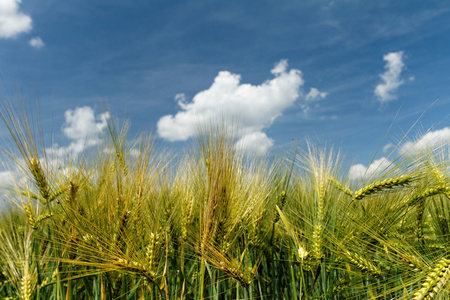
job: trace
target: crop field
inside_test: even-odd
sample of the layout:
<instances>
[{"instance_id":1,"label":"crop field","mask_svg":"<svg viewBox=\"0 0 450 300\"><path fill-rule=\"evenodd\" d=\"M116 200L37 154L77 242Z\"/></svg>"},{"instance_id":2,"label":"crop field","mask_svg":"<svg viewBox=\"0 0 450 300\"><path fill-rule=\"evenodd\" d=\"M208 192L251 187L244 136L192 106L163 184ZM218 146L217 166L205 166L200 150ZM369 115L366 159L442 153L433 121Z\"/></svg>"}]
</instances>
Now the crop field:
<instances>
[{"instance_id":1,"label":"crop field","mask_svg":"<svg viewBox=\"0 0 450 300\"><path fill-rule=\"evenodd\" d=\"M73 158L69 153L59 156L43 146L43 133L24 112L7 106L0 114L9 129L11 148L3 149L21 175L3 195L11 202L10 209L3 211L0 222L0 298L8 299L329 299L449 299L450 259L450 209L449 148L443 146L407 153L394 159L392 165L360 180L349 180L348 169L338 152L310 145L272 159L255 157L236 148L233 130L222 124L204 126L182 154L176 155L158 147L150 134L131 139L127 135L127 125L120 126L109 120L109 133L100 147Z\"/></svg>"}]
</instances>

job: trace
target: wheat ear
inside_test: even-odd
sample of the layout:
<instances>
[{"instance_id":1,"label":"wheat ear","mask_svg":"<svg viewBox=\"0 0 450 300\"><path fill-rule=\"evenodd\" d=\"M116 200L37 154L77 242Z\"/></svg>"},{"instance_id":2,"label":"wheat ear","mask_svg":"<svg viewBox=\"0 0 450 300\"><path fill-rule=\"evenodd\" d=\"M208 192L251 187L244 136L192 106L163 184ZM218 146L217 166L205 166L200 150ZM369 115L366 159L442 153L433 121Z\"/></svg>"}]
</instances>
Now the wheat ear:
<instances>
[{"instance_id":1,"label":"wheat ear","mask_svg":"<svg viewBox=\"0 0 450 300\"><path fill-rule=\"evenodd\" d=\"M45 213L41 215L36 218L36 223L39 223L53 216L52 215L51 213Z\"/></svg>"},{"instance_id":2,"label":"wheat ear","mask_svg":"<svg viewBox=\"0 0 450 300\"><path fill-rule=\"evenodd\" d=\"M116 246L120 247L124 246L122 244L126 231L126 230L128 223L130 217L131 211L127 210L124 210L121 217L117 231L116 235L116 240L115 242Z\"/></svg>"},{"instance_id":3,"label":"wheat ear","mask_svg":"<svg viewBox=\"0 0 450 300\"><path fill-rule=\"evenodd\" d=\"M23 207L24 211L27 216L28 222L31 228L33 229L37 229L36 219L34 217L32 209L30 205L24 204Z\"/></svg>"},{"instance_id":4,"label":"wheat ear","mask_svg":"<svg viewBox=\"0 0 450 300\"><path fill-rule=\"evenodd\" d=\"M24 275L21 280L21 290L22 298L25 300L31 300L32 298L32 285L31 281L30 274L26 271Z\"/></svg>"},{"instance_id":5,"label":"wheat ear","mask_svg":"<svg viewBox=\"0 0 450 300\"><path fill-rule=\"evenodd\" d=\"M439 185L439 186L432 187L427 189L421 193L419 193L415 195L409 200L408 204L411 206L418 204L418 203L427 198L433 196L440 194L445 194L447 190L445 186L443 186Z\"/></svg>"},{"instance_id":6,"label":"wheat ear","mask_svg":"<svg viewBox=\"0 0 450 300\"><path fill-rule=\"evenodd\" d=\"M325 197L327 184L327 180L321 179L318 188L319 188L317 200L317 209L315 223L313 230L313 252L314 256L317 260L321 259L323 255L322 248L323 222L324 218L325 202Z\"/></svg>"},{"instance_id":7,"label":"wheat ear","mask_svg":"<svg viewBox=\"0 0 450 300\"><path fill-rule=\"evenodd\" d=\"M410 175L401 175L401 176L390 178L384 180L378 181L366 186L355 192L353 199L358 200L360 200L369 195L373 194L382 190L389 189L395 187L402 186L408 184L412 181L412 176Z\"/></svg>"},{"instance_id":8,"label":"wheat ear","mask_svg":"<svg viewBox=\"0 0 450 300\"><path fill-rule=\"evenodd\" d=\"M422 199L417 207L416 226L416 235L419 241L423 246L424 244L423 223L425 207L425 198L422 198Z\"/></svg>"},{"instance_id":9,"label":"wheat ear","mask_svg":"<svg viewBox=\"0 0 450 300\"><path fill-rule=\"evenodd\" d=\"M366 258L354 252L351 252L347 250L343 251L343 255L349 260L356 266L360 269L364 271L366 271L372 274L377 276L381 276L382 275L382 271L372 262Z\"/></svg>"},{"instance_id":10,"label":"wheat ear","mask_svg":"<svg viewBox=\"0 0 450 300\"><path fill-rule=\"evenodd\" d=\"M278 199L278 203L277 204L280 210L284 210L283 209L286 202L286 192L284 191L282 191ZM277 223L280 219L280 215L276 210L276 215L274 221L274 223Z\"/></svg>"},{"instance_id":11,"label":"wheat ear","mask_svg":"<svg viewBox=\"0 0 450 300\"><path fill-rule=\"evenodd\" d=\"M119 163L122 169L124 175L127 176L128 172L128 169L126 163L125 158L123 154L119 152L117 155L118 155L118 157Z\"/></svg>"},{"instance_id":12,"label":"wheat ear","mask_svg":"<svg viewBox=\"0 0 450 300\"><path fill-rule=\"evenodd\" d=\"M50 197L50 189L43 170L41 166L39 161L34 158L30 161L29 165L30 171L34 178L42 198L48 201Z\"/></svg>"},{"instance_id":13,"label":"wheat ear","mask_svg":"<svg viewBox=\"0 0 450 300\"><path fill-rule=\"evenodd\" d=\"M24 300L31 300L33 295L33 284L32 280L33 280L32 274L30 274L30 271L29 262L27 258L23 263L23 275L20 282L20 287L22 298Z\"/></svg>"},{"instance_id":14,"label":"wheat ear","mask_svg":"<svg viewBox=\"0 0 450 300\"><path fill-rule=\"evenodd\" d=\"M41 285L40 283L40 288L41 288L50 283L51 283L55 282L59 273L58 268L59 267L56 267L52 274L51 278L50 279L49 281L48 277L46 277L43 279Z\"/></svg>"},{"instance_id":15,"label":"wheat ear","mask_svg":"<svg viewBox=\"0 0 450 300\"><path fill-rule=\"evenodd\" d=\"M321 259L323 255L322 250L322 239L323 227L321 223L321 222L314 225L313 234L312 239L313 237L313 247L312 245L313 253L314 257L318 260L320 260Z\"/></svg>"},{"instance_id":16,"label":"wheat ear","mask_svg":"<svg viewBox=\"0 0 450 300\"><path fill-rule=\"evenodd\" d=\"M188 200L184 202L184 207L183 205L184 213L182 219L182 238L181 236L182 241L185 241L187 237L188 227L192 220L194 203L194 197L189 197L189 199Z\"/></svg>"},{"instance_id":17,"label":"wheat ear","mask_svg":"<svg viewBox=\"0 0 450 300\"><path fill-rule=\"evenodd\" d=\"M146 249L146 257L148 269L151 270L155 269L156 266L157 268L158 258L158 253L160 242L160 236L157 232L156 236L153 232L150 235L150 242Z\"/></svg>"},{"instance_id":18,"label":"wheat ear","mask_svg":"<svg viewBox=\"0 0 450 300\"><path fill-rule=\"evenodd\" d=\"M136 261L129 260L125 259L118 259L117 263L115 264L120 266L120 270L124 271L128 273L135 274L142 277L151 282L156 282L157 276L156 278L156 273L152 270L148 268L143 264Z\"/></svg>"},{"instance_id":19,"label":"wheat ear","mask_svg":"<svg viewBox=\"0 0 450 300\"><path fill-rule=\"evenodd\" d=\"M222 270L229 275L234 279L239 282L242 286L247 287L250 285L253 279L253 273L257 270L249 268L247 274L244 274L243 270L237 266L233 264L231 265L226 264L228 263L220 262L220 269Z\"/></svg>"},{"instance_id":20,"label":"wheat ear","mask_svg":"<svg viewBox=\"0 0 450 300\"><path fill-rule=\"evenodd\" d=\"M444 289L447 283L450 278L450 259L443 258L437 263L435 267L428 275L423 283L421 288L414 294L413 300L429 300L433 299L437 295Z\"/></svg>"}]
</instances>

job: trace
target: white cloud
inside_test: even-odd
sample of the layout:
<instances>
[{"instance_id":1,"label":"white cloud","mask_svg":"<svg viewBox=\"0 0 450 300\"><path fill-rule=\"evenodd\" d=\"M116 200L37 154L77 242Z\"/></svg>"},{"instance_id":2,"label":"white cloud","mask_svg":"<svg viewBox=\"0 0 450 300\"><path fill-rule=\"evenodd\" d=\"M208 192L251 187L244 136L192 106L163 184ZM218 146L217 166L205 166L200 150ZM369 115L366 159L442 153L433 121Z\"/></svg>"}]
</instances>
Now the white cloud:
<instances>
[{"instance_id":1,"label":"white cloud","mask_svg":"<svg viewBox=\"0 0 450 300\"><path fill-rule=\"evenodd\" d=\"M390 149L394 147L395 146L391 143L388 144L383 147L383 153L385 153L389 151Z\"/></svg>"},{"instance_id":2,"label":"white cloud","mask_svg":"<svg viewBox=\"0 0 450 300\"><path fill-rule=\"evenodd\" d=\"M97 116L97 118L95 117L94 112L92 108L87 106L79 107L74 110L69 109L64 113L65 119L65 124L63 131L66 136L72 139L78 140L88 138L95 138L96 141L100 132L107 127L107 120L109 117L109 113L104 113ZM99 123L96 123L98 119Z\"/></svg>"},{"instance_id":3,"label":"white cloud","mask_svg":"<svg viewBox=\"0 0 450 300\"><path fill-rule=\"evenodd\" d=\"M32 38L29 42L29 44L33 47L38 49L42 48L45 44L44 43L40 37L34 37L36 38Z\"/></svg>"},{"instance_id":4,"label":"white cloud","mask_svg":"<svg viewBox=\"0 0 450 300\"><path fill-rule=\"evenodd\" d=\"M304 84L301 71L294 69L288 70L287 60L282 60L270 71L275 77L259 85L244 84L240 82L242 76L225 71L219 72L210 88L196 94L189 103L184 94L177 94L175 98L181 110L175 115L168 115L161 117L157 124L157 131L159 136L170 141L177 141L186 140L196 134L196 124L222 120L232 123L237 118L243 118L246 125L242 129L248 136L249 140L253 139L264 140L263 149L270 147L270 140L261 130L270 127L286 108L291 107L300 95L300 87ZM243 145L249 142L242 142Z\"/></svg>"},{"instance_id":5,"label":"white cloud","mask_svg":"<svg viewBox=\"0 0 450 300\"><path fill-rule=\"evenodd\" d=\"M286 59L282 59L277 63L271 71L271 73L275 75L279 75L286 72L288 65L288 63Z\"/></svg>"},{"instance_id":6,"label":"white cloud","mask_svg":"<svg viewBox=\"0 0 450 300\"><path fill-rule=\"evenodd\" d=\"M374 91L375 94L382 103L388 102L389 101L394 100L398 97L395 94L396 90L405 82L399 78L404 67L403 58L403 51L398 52L393 52L386 54L383 58L386 63L385 68L386 72L380 75L383 82L377 85Z\"/></svg>"},{"instance_id":7,"label":"white cloud","mask_svg":"<svg viewBox=\"0 0 450 300\"><path fill-rule=\"evenodd\" d=\"M309 101L313 101L323 99L327 96L327 93L323 92L321 92L316 88L314 88L312 87L309 92L305 97L305 100Z\"/></svg>"},{"instance_id":8,"label":"white cloud","mask_svg":"<svg viewBox=\"0 0 450 300\"><path fill-rule=\"evenodd\" d=\"M358 164L354 165L351 166L349 172L349 179L354 180L362 179L365 180L371 177L372 175L385 172L386 170L392 166L392 162L387 159L386 157L383 157L379 159L374 161L367 167L362 164Z\"/></svg>"},{"instance_id":9,"label":"white cloud","mask_svg":"<svg viewBox=\"0 0 450 300\"><path fill-rule=\"evenodd\" d=\"M407 142L402 145L399 150L400 154L413 154L422 151L426 149L431 149L450 144L450 126L442 129L428 132L415 141L411 142Z\"/></svg>"},{"instance_id":10,"label":"white cloud","mask_svg":"<svg viewBox=\"0 0 450 300\"><path fill-rule=\"evenodd\" d=\"M263 155L267 153L267 152L273 145L274 141L271 139L264 133L260 131L256 131L258 132L253 132L245 135L241 137L238 141L235 146L238 150L242 149L249 152L259 155Z\"/></svg>"},{"instance_id":11,"label":"white cloud","mask_svg":"<svg viewBox=\"0 0 450 300\"><path fill-rule=\"evenodd\" d=\"M175 95L175 101L177 101L178 105L182 108L184 109L185 108L187 103L186 96L184 93L180 93Z\"/></svg>"},{"instance_id":12,"label":"white cloud","mask_svg":"<svg viewBox=\"0 0 450 300\"><path fill-rule=\"evenodd\" d=\"M3 188L13 185L17 179L17 173L14 171L8 170L6 171L1 171L0 174L0 187Z\"/></svg>"},{"instance_id":13,"label":"white cloud","mask_svg":"<svg viewBox=\"0 0 450 300\"><path fill-rule=\"evenodd\" d=\"M21 33L30 31L32 27L32 20L29 16L24 14L19 11L19 5L21 2L21 0L0 0L0 38L11 38L16 36Z\"/></svg>"},{"instance_id":14,"label":"white cloud","mask_svg":"<svg viewBox=\"0 0 450 300\"><path fill-rule=\"evenodd\" d=\"M63 134L70 140L70 144L66 147L57 147L55 145L47 151L53 153L57 158L65 155L69 153L76 155L80 153L88 147L98 145L101 141L100 135L107 127L107 121L110 116L108 112L100 114L96 117L92 108L87 106L79 107L74 110L69 109L65 113L65 123L63 126Z\"/></svg>"}]
</instances>

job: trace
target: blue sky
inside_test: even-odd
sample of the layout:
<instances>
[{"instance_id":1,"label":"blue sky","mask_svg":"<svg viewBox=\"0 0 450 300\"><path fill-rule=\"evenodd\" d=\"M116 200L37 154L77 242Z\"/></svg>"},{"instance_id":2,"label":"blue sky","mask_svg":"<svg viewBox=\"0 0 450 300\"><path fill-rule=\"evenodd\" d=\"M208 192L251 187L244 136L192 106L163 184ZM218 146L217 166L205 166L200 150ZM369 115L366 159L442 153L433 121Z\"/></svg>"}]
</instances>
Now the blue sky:
<instances>
[{"instance_id":1,"label":"blue sky","mask_svg":"<svg viewBox=\"0 0 450 300\"><path fill-rule=\"evenodd\" d=\"M180 149L191 136L193 123L207 118L237 113L247 121L239 143L258 153L289 151L294 143L310 138L320 144L333 145L360 164L360 171L367 167L378 146L385 147L386 153L380 150L377 160L388 154L390 143L395 144L427 108L436 100L411 132L411 139L421 132L429 135L424 139L444 142L450 138L447 116L450 106L450 4L446 1L319 1L193 1L37 0L0 0L0 74L8 87L11 79L32 99L38 90L45 127L60 132L66 138L61 147L77 146L84 134L96 135L91 128L104 129L104 117L98 101L110 104L112 115L131 120L131 134L152 129L158 136L158 144ZM392 128L385 142L380 144L392 122ZM92 145L97 144L97 137L92 137Z\"/></svg>"}]
</instances>

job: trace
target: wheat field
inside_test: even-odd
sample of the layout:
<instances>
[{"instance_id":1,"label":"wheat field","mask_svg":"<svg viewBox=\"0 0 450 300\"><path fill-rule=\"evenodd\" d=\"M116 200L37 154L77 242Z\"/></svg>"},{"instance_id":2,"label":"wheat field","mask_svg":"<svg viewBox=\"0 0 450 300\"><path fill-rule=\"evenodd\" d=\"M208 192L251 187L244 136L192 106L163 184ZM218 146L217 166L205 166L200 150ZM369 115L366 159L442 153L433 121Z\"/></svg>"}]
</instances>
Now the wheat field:
<instances>
[{"instance_id":1,"label":"wheat field","mask_svg":"<svg viewBox=\"0 0 450 300\"><path fill-rule=\"evenodd\" d=\"M130 140L125 123L122 127L110 119L102 146L75 157L67 153L62 160L44 146L42 128L33 124L39 119L13 103L4 101L0 113L9 131L11 147L3 150L21 176L2 194L11 204L9 209L3 211L0 222L0 298L6 299L355 299L449 299L450 259L450 211L449 148L445 145L398 156L390 167L362 180L350 180L347 167L338 152L309 145L272 159L253 156L235 147L236 133L224 124L203 126L183 153L176 155L159 147L149 133Z\"/></svg>"}]
</instances>

